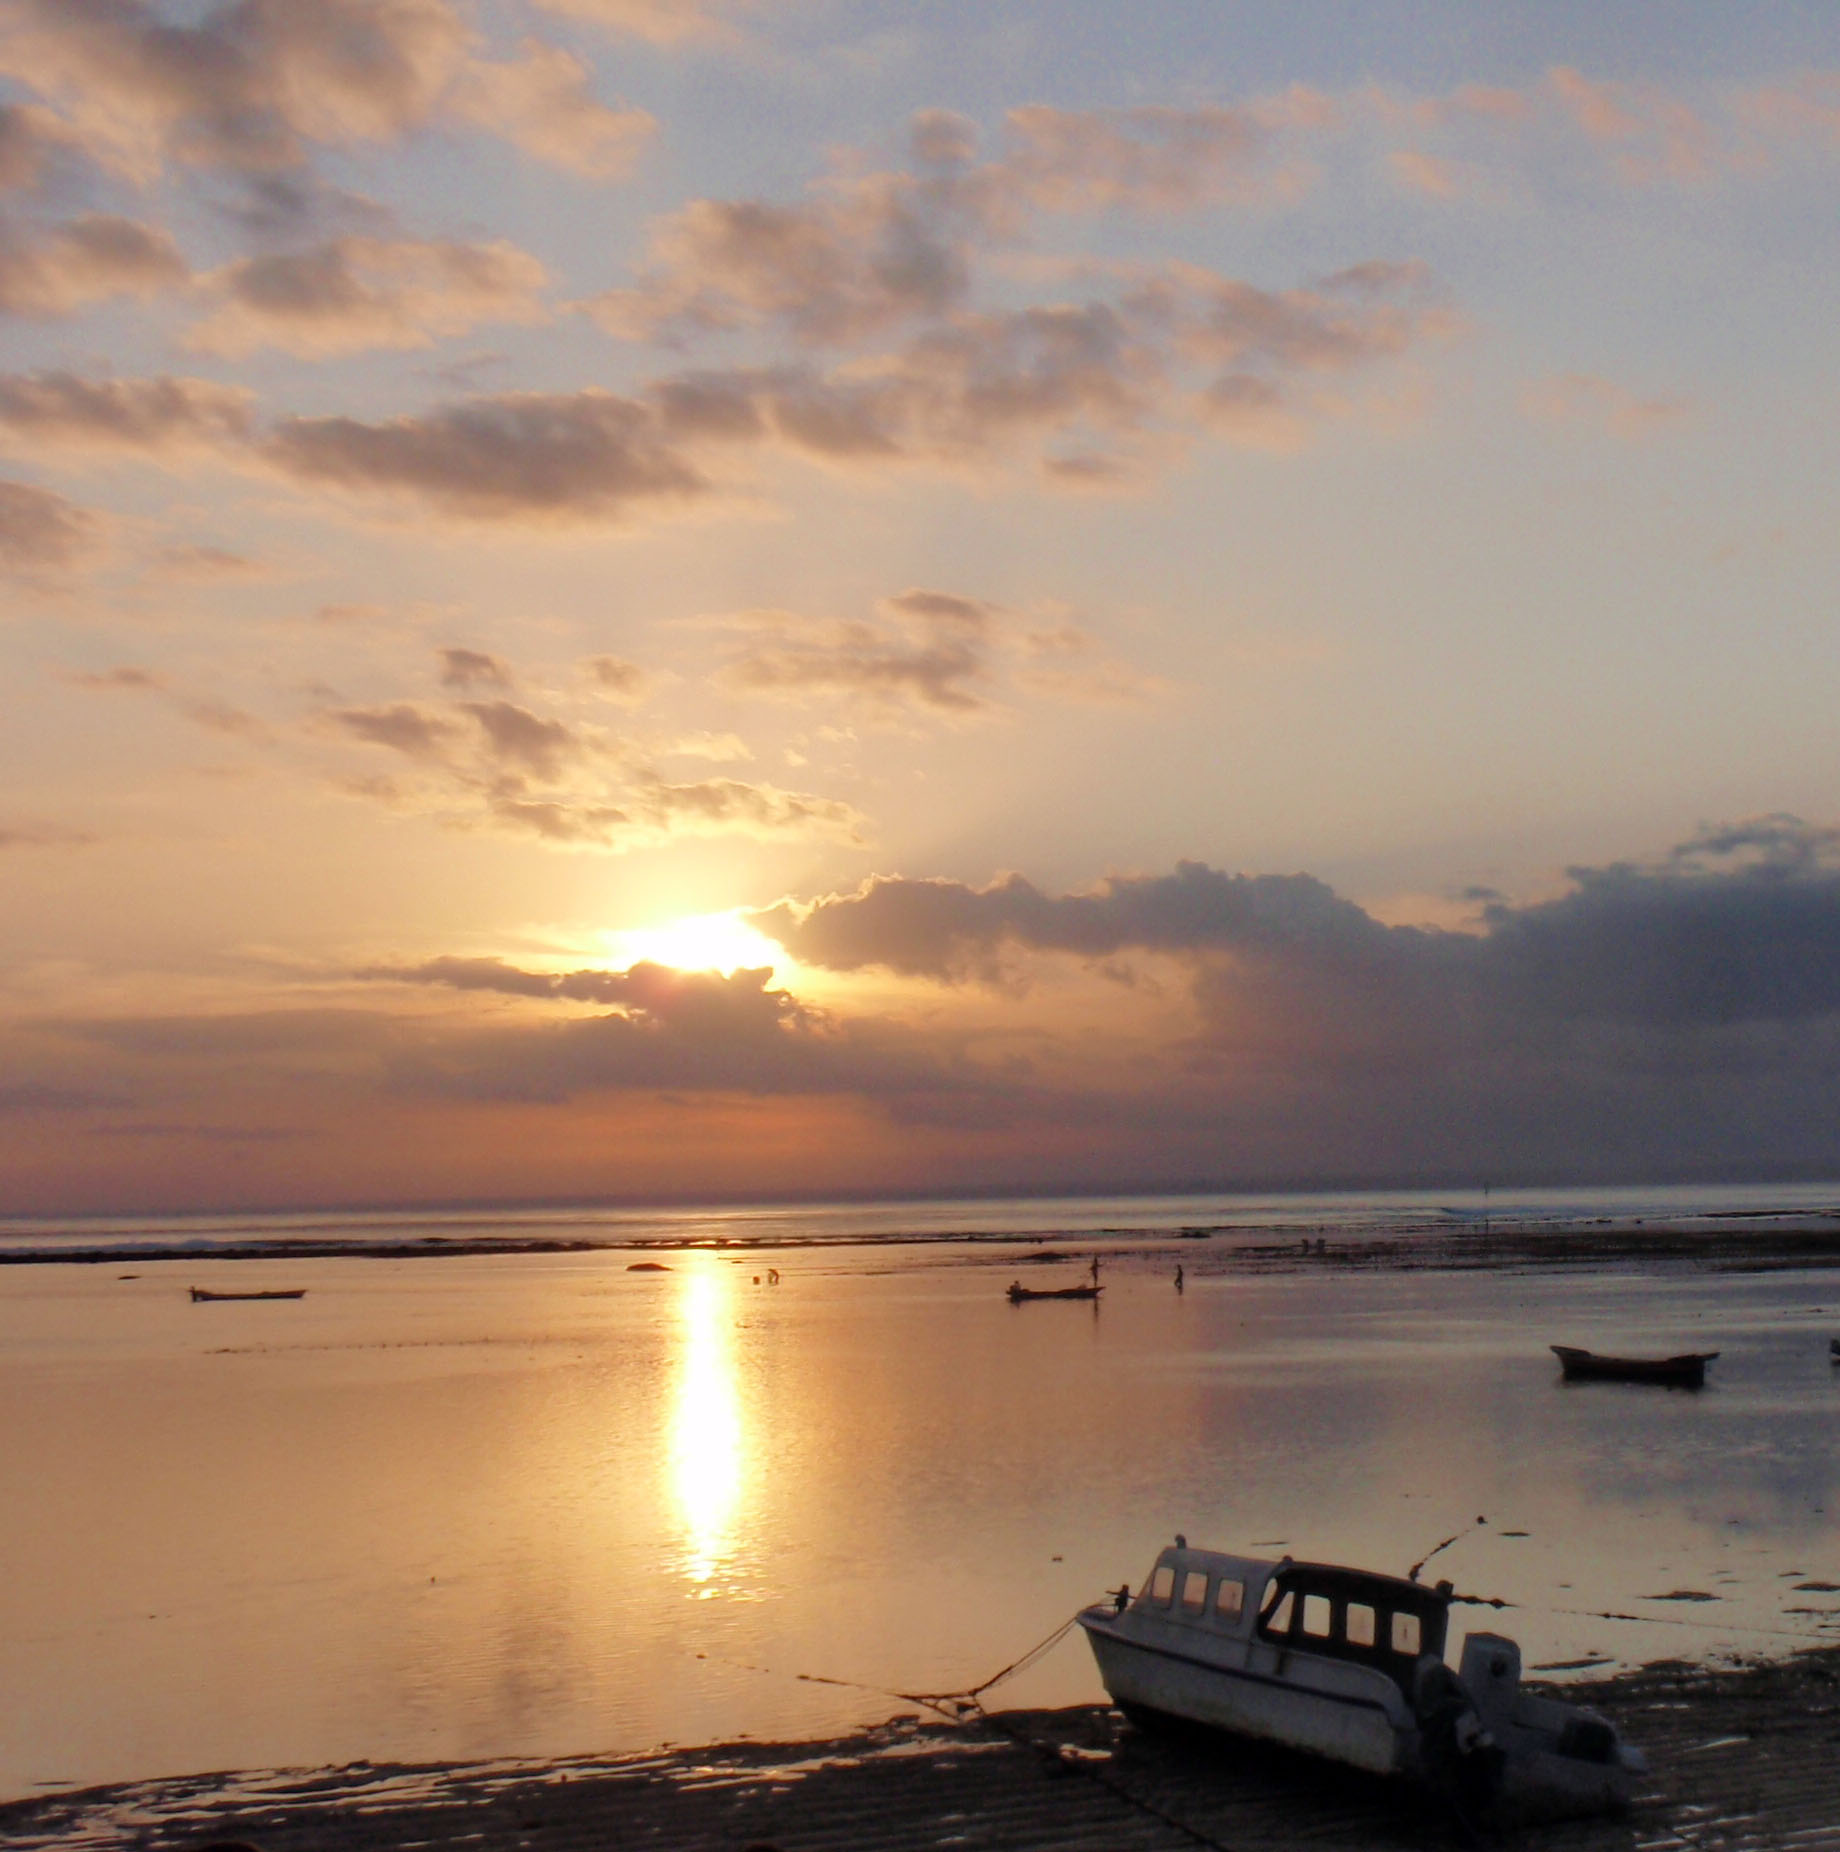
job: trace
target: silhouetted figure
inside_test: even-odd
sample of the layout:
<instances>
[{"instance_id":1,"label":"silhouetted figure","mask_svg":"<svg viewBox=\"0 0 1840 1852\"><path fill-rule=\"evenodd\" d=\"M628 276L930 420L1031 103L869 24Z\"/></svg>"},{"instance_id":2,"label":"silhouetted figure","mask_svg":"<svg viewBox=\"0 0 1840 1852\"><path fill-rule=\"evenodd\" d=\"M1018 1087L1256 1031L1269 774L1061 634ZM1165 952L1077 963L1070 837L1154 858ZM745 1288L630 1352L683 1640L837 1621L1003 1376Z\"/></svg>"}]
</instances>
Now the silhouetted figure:
<instances>
[{"instance_id":1,"label":"silhouetted figure","mask_svg":"<svg viewBox=\"0 0 1840 1852\"><path fill-rule=\"evenodd\" d=\"M1184 1269L1179 1263L1175 1271L1174 1280L1175 1289L1179 1293L1184 1292Z\"/></svg>"},{"instance_id":2,"label":"silhouetted figure","mask_svg":"<svg viewBox=\"0 0 1840 1852\"><path fill-rule=\"evenodd\" d=\"M1113 1593L1112 1597L1115 1612L1122 1613L1129 1605L1131 1598L1131 1589L1129 1583L1124 1583Z\"/></svg>"},{"instance_id":3,"label":"silhouetted figure","mask_svg":"<svg viewBox=\"0 0 1840 1852\"><path fill-rule=\"evenodd\" d=\"M1096 1286L1099 1282L1100 1264L1100 1257L1096 1254L1092 1257L1090 1270L1092 1283Z\"/></svg>"},{"instance_id":4,"label":"silhouetted figure","mask_svg":"<svg viewBox=\"0 0 1840 1852\"><path fill-rule=\"evenodd\" d=\"M776 1285L780 1283L780 1275L777 1268L770 1268L768 1272L767 1279L769 1285Z\"/></svg>"}]
</instances>

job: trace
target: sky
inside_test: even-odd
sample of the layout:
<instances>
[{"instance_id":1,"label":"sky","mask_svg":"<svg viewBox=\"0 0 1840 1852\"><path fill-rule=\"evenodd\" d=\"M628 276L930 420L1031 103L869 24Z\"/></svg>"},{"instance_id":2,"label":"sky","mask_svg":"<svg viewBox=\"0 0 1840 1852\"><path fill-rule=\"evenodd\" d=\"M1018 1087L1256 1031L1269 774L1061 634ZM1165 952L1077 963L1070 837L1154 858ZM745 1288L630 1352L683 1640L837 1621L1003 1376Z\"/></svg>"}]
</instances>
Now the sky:
<instances>
[{"instance_id":1,"label":"sky","mask_svg":"<svg viewBox=\"0 0 1840 1852\"><path fill-rule=\"evenodd\" d=\"M1819 3L1149 0L0 0L0 1215L448 1202L1840 1176L1840 809L1835 800L1840 14Z\"/></svg>"}]
</instances>

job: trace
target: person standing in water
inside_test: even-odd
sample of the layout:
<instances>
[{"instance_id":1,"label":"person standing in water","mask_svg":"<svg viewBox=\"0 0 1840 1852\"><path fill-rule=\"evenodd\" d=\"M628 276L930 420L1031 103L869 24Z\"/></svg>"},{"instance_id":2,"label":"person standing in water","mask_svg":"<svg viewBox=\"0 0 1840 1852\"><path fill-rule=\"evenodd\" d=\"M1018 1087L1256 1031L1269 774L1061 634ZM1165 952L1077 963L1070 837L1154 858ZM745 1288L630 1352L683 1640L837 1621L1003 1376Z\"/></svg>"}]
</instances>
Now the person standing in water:
<instances>
[{"instance_id":1,"label":"person standing in water","mask_svg":"<svg viewBox=\"0 0 1840 1852\"><path fill-rule=\"evenodd\" d=\"M1175 1289L1179 1293L1184 1292L1184 1269L1179 1263L1175 1271L1174 1280Z\"/></svg>"}]
</instances>

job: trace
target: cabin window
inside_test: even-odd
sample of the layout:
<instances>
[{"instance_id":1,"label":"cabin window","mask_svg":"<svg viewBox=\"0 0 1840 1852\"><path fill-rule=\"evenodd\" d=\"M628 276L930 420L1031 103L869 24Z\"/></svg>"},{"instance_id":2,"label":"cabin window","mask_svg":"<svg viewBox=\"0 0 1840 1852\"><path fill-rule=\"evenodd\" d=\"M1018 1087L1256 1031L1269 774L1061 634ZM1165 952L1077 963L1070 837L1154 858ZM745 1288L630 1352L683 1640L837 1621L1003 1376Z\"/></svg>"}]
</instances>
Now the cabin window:
<instances>
[{"instance_id":1,"label":"cabin window","mask_svg":"<svg viewBox=\"0 0 1840 1852\"><path fill-rule=\"evenodd\" d=\"M1287 1589L1268 1610L1262 1622L1262 1630L1269 1635L1277 1636L1289 1634L1293 1608L1293 1594Z\"/></svg>"},{"instance_id":2,"label":"cabin window","mask_svg":"<svg viewBox=\"0 0 1840 1852\"><path fill-rule=\"evenodd\" d=\"M1373 1607L1365 1603L1349 1602L1345 1611L1345 1638L1352 1645L1371 1648L1376 1644L1376 1613Z\"/></svg>"},{"instance_id":3,"label":"cabin window","mask_svg":"<svg viewBox=\"0 0 1840 1852\"><path fill-rule=\"evenodd\" d=\"M1417 1657L1421 1649L1421 1632L1419 1615L1409 1612L1395 1612L1391 1617L1391 1641L1393 1650L1398 1653Z\"/></svg>"},{"instance_id":4,"label":"cabin window","mask_svg":"<svg viewBox=\"0 0 1840 1852\"><path fill-rule=\"evenodd\" d=\"M1244 1600L1244 1582L1234 1579L1222 1578L1216 1587L1215 1606L1216 1618L1223 1620L1237 1620L1243 1612Z\"/></svg>"},{"instance_id":5,"label":"cabin window","mask_svg":"<svg viewBox=\"0 0 1840 1852\"><path fill-rule=\"evenodd\" d=\"M1154 1603L1165 1606L1171 1603L1174 1585L1174 1569L1167 1565L1160 1565L1154 1570L1149 1597Z\"/></svg>"},{"instance_id":6,"label":"cabin window","mask_svg":"<svg viewBox=\"0 0 1840 1852\"><path fill-rule=\"evenodd\" d=\"M1329 1597L1321 1594L1306 1594L1303 1601L1302 1618L1302 1629L1307 1636L1324 1639L1329 1638L1333 1630L1333 1606Z\"/></svg>"},{"instance_id":7,"label":"cabin window","mask_svg":"<svg viewBox=\"0 0 1840 1852\"><path fill-rule=\"evenodd\" d=\"M1208 1574L1201 1570L1189 1570L1183 1578L1182 1605L1185 1611L1196 1614L1204 1613L1206 1605Z\"/></svg>"}]
</instances>

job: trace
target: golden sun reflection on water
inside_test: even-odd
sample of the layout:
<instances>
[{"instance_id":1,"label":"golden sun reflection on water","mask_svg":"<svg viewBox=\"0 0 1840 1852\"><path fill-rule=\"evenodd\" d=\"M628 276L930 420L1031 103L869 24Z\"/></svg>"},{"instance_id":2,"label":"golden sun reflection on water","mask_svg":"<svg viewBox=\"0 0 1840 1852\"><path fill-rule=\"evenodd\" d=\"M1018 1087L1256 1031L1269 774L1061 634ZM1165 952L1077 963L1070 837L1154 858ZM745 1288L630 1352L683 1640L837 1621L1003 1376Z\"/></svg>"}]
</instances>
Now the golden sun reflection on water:
<instances>
[{"instance_id":1,"label":"golden sun reflection on water","mask_svg":"<svg viewBox=\"0 0 1840 1852\"><path fill-rule=\"evenodd\" d=\"M721 1269L711 1266L685 1276L679 1307L681 1346L677 1391L671 1419L669 1476L685 1534L682 1573L705 1594L715 1594L714 1584L733 1557L735 1528L745 1480L745 1437L733 1339L732 1282Z\"/></svg>"}]
</instances>

